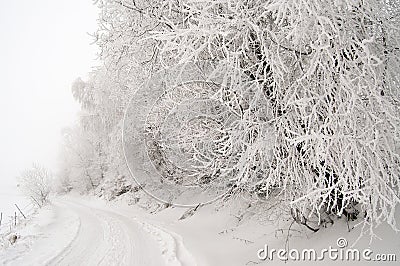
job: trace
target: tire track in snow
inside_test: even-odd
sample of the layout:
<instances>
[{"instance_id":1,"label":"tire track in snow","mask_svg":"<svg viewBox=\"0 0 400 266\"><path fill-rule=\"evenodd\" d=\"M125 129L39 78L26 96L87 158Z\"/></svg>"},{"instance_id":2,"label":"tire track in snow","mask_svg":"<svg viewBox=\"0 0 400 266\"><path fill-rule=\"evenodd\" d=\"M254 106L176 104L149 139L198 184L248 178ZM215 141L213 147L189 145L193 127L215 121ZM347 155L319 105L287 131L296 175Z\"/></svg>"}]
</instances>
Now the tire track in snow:
<instances>
[{"instance_id":1,"label":"tire track in snow","mask_svg":"<svg viewBox=\"0 0 400 266\"><path fill-rule=\"evenodd\" d=\"M176 239L166 232L159 228L149 224L113 211L108 209L91 207L84 204L76 200L70 199L66 200L59 200L60 205L75 213L79 217L81 225L76 237L71 242L67 247L54 258L46 265L71 265L75 264L96 265L128 265L183 266L188 265L193 266L193 263L187 264L181 262L178 256L177 247L183 244L176 244ZM92 226L97 229L89 228Z\"/></svg>"},{"instance_id":2,"label":"tire track in snow","mask_svg":"<svg viewBox=\"0 0 400 266\"><path fill-rule=\"evenodd\" d=\"M104 231L102 222L97 219L97 218L90 209L83 208L79 206L73 205L67 202L58 202L54 205L59 208L58 211L63 208L73 212L78 217L79 223L78 229L73 238L66 247L63 248L59 253L46 263L46 265L70 265L75 264L79 265L86 264L90 258L91 254L95 254L96 250L103 246L96 244L103 243L102 238L104 241ZM85 241L88 245L82 245Z\"/></svg>"}]
</instances>

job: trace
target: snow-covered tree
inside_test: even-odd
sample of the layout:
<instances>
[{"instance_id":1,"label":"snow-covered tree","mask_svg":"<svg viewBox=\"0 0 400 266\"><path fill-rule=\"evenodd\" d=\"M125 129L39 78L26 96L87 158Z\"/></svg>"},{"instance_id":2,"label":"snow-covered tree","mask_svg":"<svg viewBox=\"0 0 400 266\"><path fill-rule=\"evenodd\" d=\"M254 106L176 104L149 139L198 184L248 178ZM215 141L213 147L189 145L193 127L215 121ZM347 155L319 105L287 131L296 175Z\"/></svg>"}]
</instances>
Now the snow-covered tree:
<instances>
[{"instance_id":1,"label":"snow-covered tree","mask_svg":"<svg viewBox=\"0 0 400 266\"><path fill-rule=\"evenodd\" d=\"M394 225L393 213L399 201L399 67L399 4L395 1L305 1L301 2L285 1L164 1L165 11L159 20L170 27L154 31L150 38L159 42L160 61L184 64L204 60L215 62L214 76L221 76L220 96L223 103L237 113L237 123L231 123L232 147L239 147L237 165L227 176L234 174L236 189L260 192L266 196L274 190L280 190L290 205L305 216L310 213L319 213L325 210L341 215L349 205L358 203L366 213L367 220L379 223L384 220Z\"/></svg>"},{"instance_id":2,"label":"snow-covered tree","mask_svg":"<svg viewBox=\"0 0 400 266\"><path fill-rule=\"evenodd\" d=\"M181 73L189 72L188 67L194 65L204 69L203 81L212 83L206 94L207 102L199 103L198 86L177 86L168 89L154 102L146 123L145 138L151 159L179 185L183 172L175 169L190 168L190 175L197 178L199 184L227 182L229 196L238 193L249 193L257 199L265 200L278 195L298 220L303 222L311 215L331 214L341 216L354 206L365 213L365 221L375 225L384 221L395 227L394 214L400 195L400 130L399 78L400 68L400 6L398 1L356 0L333 1L241 0L178 0L129 1L125 0L100 0L99 30L95 35L105 67L95 70L88 83L78 79L73 88L75 96L89 116L82 117L82 126L98 139L109 169L121 167L120 147L118 143L123 111L135 91L159 69L181 68ZM185 166L175 164L184 161Z\"/></svg>"},{"instance_id":3,"label":"snow-covered tree","mask_svg":"<svg viewBox=\"0 0 400 266\"><path fill-rule=\"evenodd\" d=\"M46 202L50 193L51 185L53 181L53 175L49 170L42 166L38 164L34 164L31 168L25 170L17 177L19 187L28 197L32 197L36 200L41 202L42 204Z\"/></svg>"},{"instance_id":4,"label":"snow-covered tree","mask_svg":"<svg viewBox=\"0 0 400 266\"><path fill-rule=\"evenodd\" d=\"M60 167L59 175L65 185L66 184L80 191L88 191L97 187L102 177L101 162L97 153L96 152L96 142L92 139L95 138L86 132L80 127L76 126L76 127L64 130L63 135L63 143Z\"/></svg>"},{"instance_id":5,"label":"snow-covered tree","mask_svg":"<svg viewBox=\"0 0 400 266\"><path fill-rule=\"evenodd\" d=\"M64 138L63 148L61 156L61 166L60 175L62 175L64 181L71 184L71 186L81 191L86 191L95 189L103 182L108 175L115 176L119 175L122 170L121 167L125 166L121 152L120 130L119 126L124 110L124 97L127 93L125 88L116 83L114 77L103 68L98 68L90 73L88 80L85 81L80 78L76 79L72 85L72 93L77 102L81 105L78 124L71 128L64 130L63 134Z\"/></svg>"}]
</instances>

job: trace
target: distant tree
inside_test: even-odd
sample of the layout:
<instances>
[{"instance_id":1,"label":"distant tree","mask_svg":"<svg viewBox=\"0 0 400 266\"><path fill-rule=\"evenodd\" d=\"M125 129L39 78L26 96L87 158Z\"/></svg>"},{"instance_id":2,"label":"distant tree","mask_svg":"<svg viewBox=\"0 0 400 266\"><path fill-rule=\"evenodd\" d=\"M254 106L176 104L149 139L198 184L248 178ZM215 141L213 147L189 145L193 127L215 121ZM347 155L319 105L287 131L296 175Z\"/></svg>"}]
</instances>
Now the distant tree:
<instances>
[{"instance_id":1,"label":"distant tree","mask_svg":"<svg viewBox=\"0 0 400 266\"><path fill-rule=\"evenodd\" d=\"M120 151L120 130L119 125L123 114L124 104L129 98L125 96L127 92L126 88L122 87L114 81L115 76L100 67L92 71L86 81L78 77L73 83L71 88L74 98L81 106L81 111L78 116L79 120L76 125L63 131L63 145L60 163L61 161L60 177L64 180L61 184L68 185L80 191L87 191L95 189L102 183L107 173L110 171L112 176L118 176L120 166L124 165Z\"/></svg>"},{"instance_id":2,"label":"distant tree","mask_svg":"<svg viewBox=\"0 0 400 266\"><path fill-rule=\"evenodd\" d=\"M19 186L22 190L27 196L32 197L41 202L42 204L46 202L50 193L50 189L53 176L50 171L43 166L35 163L32 167L23 171L18 177Z\"/></svg>"},{"instance_id":3,"label":"distant tree","mask_svg":"<svg viewBox=\"0 0 400 266\"><path fill-rule=\"evenodd\" d=\"M79 191L87 191L95 189L99 184L103 176L102 161L102 157L99 157L96 148L95 136L84 130L79 126L74 127L63 130L63 142L62 153L60 156L60 163L59 176L62 180L61 184L67 185L64 189L69 190L73 188Z\"/></svg>"}]
</instances>

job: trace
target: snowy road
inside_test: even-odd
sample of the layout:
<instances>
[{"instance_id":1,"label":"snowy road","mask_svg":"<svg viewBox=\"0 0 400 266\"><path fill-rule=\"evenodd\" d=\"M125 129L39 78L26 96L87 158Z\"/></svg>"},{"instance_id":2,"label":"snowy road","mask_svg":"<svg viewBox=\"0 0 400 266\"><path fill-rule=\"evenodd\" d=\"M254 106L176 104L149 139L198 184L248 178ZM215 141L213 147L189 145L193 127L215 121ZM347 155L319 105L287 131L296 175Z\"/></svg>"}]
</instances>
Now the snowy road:
<instances>
[{"instance_id":1,"label":"snowy road","mask_svg":"<svg viewBox=\"0 0 400 266\"><path fill-rule=\"evenodd\" d=\"M163 229L132 217L128 214L120 213L104 206L97 206L69 198L55 200L47 214L40 218L35 226L39 233L28 249L16 246L14 252L7 255L7 260L0 260L0 264L11 265L150 265L194 265L194 261L188 260L188 254L175 234L167 232ZM185 255L182 259L178 257L178 253ZM21 242L25 241L22 237Z\"/></svg>"},{"instance_id":2,"label":"snowy road","mask_svg":"<svg viewBox=\"0 0 400 266\"><path fill-rule=\"evenodd\" d=\"M129 218L113 212L99 209L91 208L81 204L69 202L58 203L59 208L67 208L75 213L79 218L80 223L78 231L75 238L58 254L47 264L54 265L137 265L163 265L161 254L158 249L157 243L144 232L136 222Z\"/></svg>"}]
</instances>

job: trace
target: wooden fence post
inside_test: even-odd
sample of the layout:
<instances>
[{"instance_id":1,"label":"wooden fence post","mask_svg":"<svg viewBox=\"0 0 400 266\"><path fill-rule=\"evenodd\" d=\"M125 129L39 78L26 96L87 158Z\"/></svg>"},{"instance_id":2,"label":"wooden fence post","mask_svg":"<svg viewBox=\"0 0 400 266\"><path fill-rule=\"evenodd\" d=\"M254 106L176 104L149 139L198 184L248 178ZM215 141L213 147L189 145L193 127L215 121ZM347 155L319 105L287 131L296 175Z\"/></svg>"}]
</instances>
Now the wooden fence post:
<instances>
[{"instance_id":1,"label":"wooden fence post","mask_svg":"<svg viewBox=\"0 0 400 266\"><path fill-rule=\"evenodd\" d=\"M39 207L40 209L41 206L37 200L32 196L30 197L35 201L33 202L37 202L36 203Z\"/></svg>"},{"instance_id":2,"label":"wooden fence post","mask_svg":"<svg viewBox=\"0 0 400 266\"><path fill-rule=\"evenodd\" d=\"M26 217L18 206L19 205L15 204L16 207L21 214L24 218L25 220L26 218Z\"/></svg>"}]
</instances>

